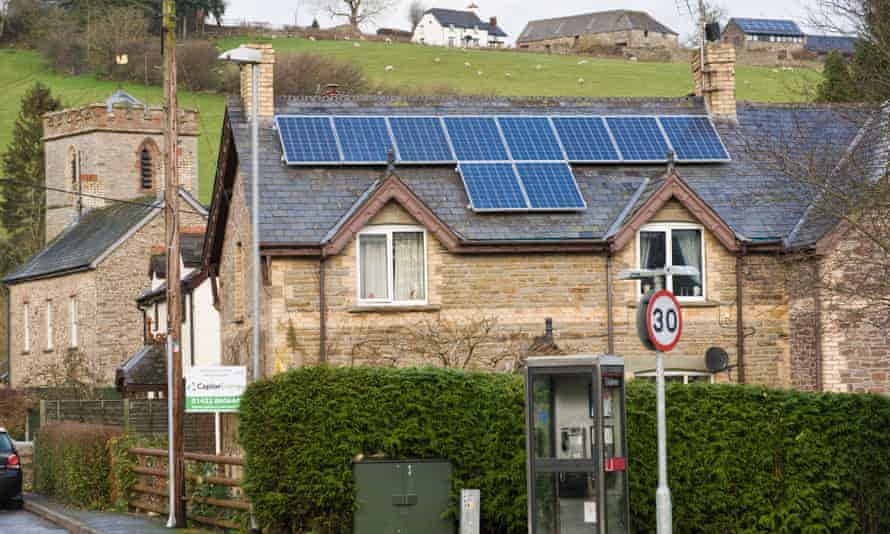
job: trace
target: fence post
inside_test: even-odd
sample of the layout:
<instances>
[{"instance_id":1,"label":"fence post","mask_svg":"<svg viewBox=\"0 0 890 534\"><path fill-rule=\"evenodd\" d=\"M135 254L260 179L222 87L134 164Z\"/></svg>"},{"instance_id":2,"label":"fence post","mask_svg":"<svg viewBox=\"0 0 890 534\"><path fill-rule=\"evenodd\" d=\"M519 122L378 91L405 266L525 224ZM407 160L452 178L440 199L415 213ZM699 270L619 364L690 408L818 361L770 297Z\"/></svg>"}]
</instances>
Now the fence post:
<instances>
[{"instance_id":1,"label":"fence post","mask_svg":"<svg viewBox=\"0 0 890 534\"><path fill-rule=\"evenodd\" d=\"M40 422L41 429L46 423L46 400L42 399L40 401L39 408L40 418L39 416Z\"/></svg>"},{"instance_id":2,"label":"fence post","mask_svg":"<svg viewBox=\"0 0 890 534\"><path fill-rule=\"evenodd\" d=\"M124 398L122 401L123 419L123 426L125 431L130 432L130 403L128 398Z\"/></svg>"}]
</instances>

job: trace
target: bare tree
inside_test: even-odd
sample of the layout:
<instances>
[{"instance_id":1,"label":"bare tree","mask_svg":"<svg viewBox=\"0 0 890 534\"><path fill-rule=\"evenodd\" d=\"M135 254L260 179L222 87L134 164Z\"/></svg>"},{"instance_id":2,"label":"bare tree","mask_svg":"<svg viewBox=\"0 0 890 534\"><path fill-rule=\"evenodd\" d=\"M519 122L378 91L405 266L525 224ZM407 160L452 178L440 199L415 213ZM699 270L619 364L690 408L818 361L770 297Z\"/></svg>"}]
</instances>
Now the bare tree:
<instances>
[{"instance_id":1,"label":"bare tree","mask_svg":"<svg viewBox=\"0 0 890 534\"><path fill-rule=\"evenodd\" d=\"M682 0L682 4L678 5L679 11L685 11L695 25L696 30L684 38L684 45L689 48L693 48L698 47L703 37L701 25L702 21L706 24L717 23L722 25L728 17L728 13L726 9L715 2L707 1L700 2L697 0Z\"/></svg>"},{"instance_id":2,"label":"bare tree","mask_svg":"<svg viewBox=\"0 0 890 534\"><path fill-rule=\"evenodd\" d=\"M317 0L317 5L335 19L345 18L352 27L358 28L362 24L371 21L396 4L395 0Z\"/></svg>"},{"instance_id":3,"label":"bare tree","mask_svg":"<svg viewBox=\"0 0 890 534\"><path fill-rule=\"evenodd\" d=\"M426 9L422 2L419 0L415 0L410 3L409 9L409 18L411 26L412 32L416 29L422 19Z\"/></svg>"}]
</instances>

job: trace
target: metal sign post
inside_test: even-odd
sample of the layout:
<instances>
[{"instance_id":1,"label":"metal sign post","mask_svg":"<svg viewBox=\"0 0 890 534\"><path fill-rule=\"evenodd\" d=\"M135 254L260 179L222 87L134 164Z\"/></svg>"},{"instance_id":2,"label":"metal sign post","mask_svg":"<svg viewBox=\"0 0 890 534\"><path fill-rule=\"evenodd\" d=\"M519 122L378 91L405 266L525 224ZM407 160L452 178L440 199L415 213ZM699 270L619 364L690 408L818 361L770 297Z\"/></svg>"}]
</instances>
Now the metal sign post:
<instances>
[{"instance_id":1,"label":"metal sign post","mask_svg":"<svg viewBox=\"0 0 890 534\"><path fill-rule=\"evenodd\" d=\"M668 276L696 276L699 270L691 267L667 267L663 269L630 270L620 273L619 280L655 280L655 290L644 295L638 303L637 326L640 339L645 347L656 352L656 399L658 466L658 485L656 491L656 525L658 534L672 534L672 502L667 477L666 409L664 371L664 353L674 349L679 341L682 331L682 312L679 303L672 293L664 289L664 279Z\"/></svg>"}]
</instances>

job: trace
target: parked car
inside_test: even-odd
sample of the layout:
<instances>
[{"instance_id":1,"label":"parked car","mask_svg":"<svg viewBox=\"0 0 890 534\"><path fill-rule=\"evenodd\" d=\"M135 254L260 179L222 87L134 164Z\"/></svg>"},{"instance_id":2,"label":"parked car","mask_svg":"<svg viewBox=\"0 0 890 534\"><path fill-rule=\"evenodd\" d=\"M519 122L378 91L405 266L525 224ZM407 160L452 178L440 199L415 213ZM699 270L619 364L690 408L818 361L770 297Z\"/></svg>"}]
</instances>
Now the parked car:
<instances>
[{"instance_id":1,"label":"parked car","mask_svg":"<svg viewBox=\"0 0 890 534\"><path fill-rule=\"evenodd\" d=\"M23 483L23 478L21 460L18 454L13 441L5 429L0 428L0 503L4 503L10 505L14 508L21 509L23 505L22 487Z\"/></svg>"}]
</instances>

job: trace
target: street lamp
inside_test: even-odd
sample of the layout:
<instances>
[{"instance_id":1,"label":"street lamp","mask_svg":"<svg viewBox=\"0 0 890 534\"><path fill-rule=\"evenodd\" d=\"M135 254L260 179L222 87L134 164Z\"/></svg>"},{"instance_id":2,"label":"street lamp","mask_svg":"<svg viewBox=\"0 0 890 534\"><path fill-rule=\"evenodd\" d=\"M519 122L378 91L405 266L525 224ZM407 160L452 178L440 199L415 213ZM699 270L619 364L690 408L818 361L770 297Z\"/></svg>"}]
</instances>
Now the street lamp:
<instances>
[{"instance_id":1,"label":"street lamp","mask_svg":"<svg viewBox=\"0 0 890 534\"><path fill-rule=\"evenodd\" d=\"M225 52L218 56L220 60L233 62L239 65L251 65L252 100L250 121L251 125L251 148L252 162L251 185L252 266L253 352L253 375L254 381L258 381L260 377L260 337L259 328L260 318L259 293L260 289L259 284L260 255L259 246L259 172L258 149L258 71L262 58L262 53L258 50L243 45L239 47Z\"/></svg>"},{"instance_id":2,"label":"street lamp","mask_svg":"<svg viewBox=\"0 0 890 534\"><path fill-rule=\"evenodd\" d=\"M252 270L252 304L253 316L252 320L253 336L253 373L254 383L260 379L260 316L259 293L260 289L259 278L260 261L259 240L259 186L258 109L259 104L258 89L258 75L259 65L262 61L262 53L258 50L241 45L240 47L223 53L218 58L223 61L230 61L240 65L251 65L251 75L251 149L252 163L251 182ZM260 532L251 502L249 511L250 517L250 533Z\"/></svg>"}]
</instances>

